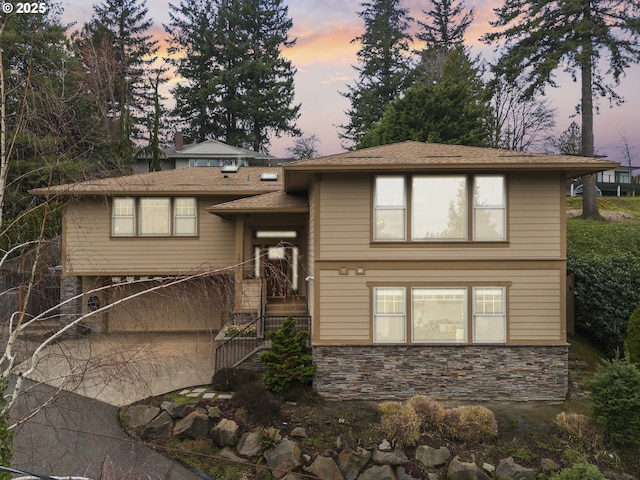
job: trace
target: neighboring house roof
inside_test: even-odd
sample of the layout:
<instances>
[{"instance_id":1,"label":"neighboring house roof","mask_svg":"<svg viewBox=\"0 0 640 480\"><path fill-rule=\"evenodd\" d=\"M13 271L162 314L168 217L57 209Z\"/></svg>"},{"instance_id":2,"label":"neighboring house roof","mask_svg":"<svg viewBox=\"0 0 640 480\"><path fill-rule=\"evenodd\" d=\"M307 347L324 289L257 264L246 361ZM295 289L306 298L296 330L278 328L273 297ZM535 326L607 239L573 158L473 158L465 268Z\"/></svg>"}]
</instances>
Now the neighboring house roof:
<instances>
[{"instance_id":1,"label":"neighboring house roof","mask_svg":"<svg viewBox=\"0 0 640 480\"><path fill-rule=\"evenodd\" d=\"M205 140L204 142L186 145L180 150L176 150L175 146L164 150L163 151L167 157L174 158L186 158L190 159L205 158L251 158L274 159L275 157L260 152L256 152L251 150L238 147L231 146L216 140Z\"/></svg>"},{"instance_id":2,"label":"neighboring house roof","mask_svg":"<svg viewBox=\"0 0 640 480\"><path fill-rule=\"evenodd\" d=\"M177 169L119 177L99 179L76 183L31 190L30 193L44 195L94 195L98 194L115 195L138 195L161 194L199 195L248 194L252 195L282 190L282 167L242 167L235 173L224 173L221 168L210 167L204 168L191 168ZM263 173L271 174L271 179L266 181L260 178Z\"/></svg>"},{"instance_id":3,"label":"neighboring house roof","mask_svg":"<svg viewBox=\"0 0 640 480\"><path fill-rule=\"evenodd\" d=\"M287 213L305 213L309 211L309 205L306 197L293 195L289 195L281 191L248 197L224 203L217 204L207 208L208 212L216 214L220 216L227 216L235 214L252 213L270 213L274 212Z\"/></svg>"},{"instance_id":4,"label":"neighboring house roof","mask_svg":"<svg viewBox=\"0 0 640 480\"><path fill-rule=\"evenodd\" d=\"M284 166L285 182L285 191L292 192L304 190L310 181L312 172L331 172L384 171L449 170L453 171L462 170L510 171L540 170L565 172L568 177L583 175L617 167L618 163L606 161L595 158L561 155L540 154L488 148L467 146L405 141L405 142L362 149L324 157L290 163Z\"/></svg>"}]
</instances>

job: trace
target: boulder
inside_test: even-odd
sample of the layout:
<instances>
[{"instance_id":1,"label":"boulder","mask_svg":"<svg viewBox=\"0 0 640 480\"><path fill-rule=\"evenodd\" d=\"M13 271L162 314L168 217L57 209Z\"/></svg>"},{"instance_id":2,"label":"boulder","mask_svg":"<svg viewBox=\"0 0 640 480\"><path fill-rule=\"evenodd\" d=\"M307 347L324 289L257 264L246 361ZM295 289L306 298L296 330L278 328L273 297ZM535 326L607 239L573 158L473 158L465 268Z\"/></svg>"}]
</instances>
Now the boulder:
<instances>
[{"instance_id":1,"label":"boulder","mask_svg":"<svg viewBox=\"0 0 640 480\"><path fill-rule=\"evenodd\" d=\"M429 446L422 445L417 447L415 455L415 458L427 468L436 468L445 465L449 460L451 456L449 449L445 447L441 447L437 449Z\"/></svg>"},{"instance_id":2,"label":"boulder","mask_svg":"<svg viewBox=\"0 0 640 480\"><path fill-rule=\"evenodd\" d=\"M402 465L408 461L407 457L402 449L397 448L392 451L382 451L378 449L374 450L374 451L371 457L372 461L378 465L392 465L390 466Z\"/></svg>"},{"instance_id":3,"label":"boulder","mask_svg":"<svg viewBox=\"0 0 640 480\"><path fill-rule=\"evenodd\" d=\"M140 435L142 439L148 440L165 439L171 437L173 432L173 420L167 413L163 411L144 427Z\"/></svg>"},{"instance_id":4,"label":"boulder","mask_svg":"<svg viewBox=\"0 0 640 480\"><path fill-rule=\"evenodd\" d=\"M457 455L448 466L447 477L450 480L490 480L490 477L485 473L479 469L475 463L470 463L462 462Z\"/></svg>"},{"instance_id":5,"label":"boulder","mask_svg":"<svg viewBox=\"0 0 640 480\"><path fill-rule=\"evenodd\" d=\"M500 460L500 461L496 469L495 474L496 478L511 480L533 480L538 472L534 469L524 467L515 463L512 457Z\"/></svg>"},{"instance_id":6,"label":"boulder","mask_svg":"<svg viewBox=\"0 0 640 480\"><path fill-rule=\"evenodd\" d=\"M404 466L399 466L395 468L395 472L396 480L416 480L416 478L408 474Z\"/></svg>"},{"instance_id":7,"label":"boulder","mask_svg":"<svg viewBox=\"0 0 640 480\"><path fill-rule=\"evenodd\" d=\"M358 480L397 480L393 470L390 465L377 465L369 468L362 473L358 478Z\"/></svg>"},{"instance_id":8,"label":"boulder","mask_svg":"<svg viewBox=\"0 0 640 480\"><path fill-rule=\"evenodd\" d=\"M285 438L278 445L264 453L267 465L272 471L273 476L277 478L283 477L287 472L292 471L299 467L302 463L301 458L301 451L297 443Z\"/></svg>"},{"instance_id":9,"label":"boulder","mask_svg":"<svg viewBox=\"0 0 640 480\"><path fill-rule=\"evenodd\" d=\"M173 435L178 438L185 439L200 439L207 438L211 428L211 418L203 411L197 410L192 412L185 417L177 421L173 430Z\"/></svg>"},{"instance_id":10,"label":"boulder","mask_svg":"<svg viewBox=\"0 0 640 480\"><path fill-rule=\"evenodd\" d=\"M163 401L160 408L168 413L172 418L176 419L180 418L184 418L196 409L196 404L192 403L178 403L167 401Z\"/></svg>"},{"instance_id":11,"label":"boulder","mask_svg":"<svg viewBox=\"0 0 640 480\"><path fill-rule=\"evenodd\" d=\"M209 435L219 447L234 446L237 444L239 437L239 427L235 421L228 419L223 419L210 431Z\"/></svg>"},{"instance_id":12,"label":"boulder","mask_svg":"<svg viewBox=\"0 0 640 480\"><path fill-rule=\"evenodd\" d=\"M307 472L312 474L324 480L345 480L340 470L333 459L328 457L318 456L310 466L302 468Z\"/></svg>"},{"instance_id":13,"label":"boulder","mask_svg":"<svg viewBox=\"0 0 640 480\"><path fill-rule=\"evenodd\" d=\"M125 410L129 418L128 427L135 429L146 426L161 412L159 408L153 406L143 405L134 405Z\"/></svg>"},{"instance_id":14,"label":"boulder","mask_svg":"<svg viewBox=\"0 0 640 480\"><path fill-rule=\"evenodd\" d=\"M306 429L302 427L296 427L290 432L290 436L296 438L307 438L307 436Z\"/></svg>"},{"instance_id":15,"label":"boulder","mask_svg":"<svg viewBox=\"0 0 640 480\"><path fill-rule=\"evenodd\" d=\"M371 457L371 453L367 450L359 446L356 450L348 449L341 451L338 457L340 465L340 469L345 479L346 480L355 480L358 476Z\"/></svg>"},{"instance_id":16,"label":"boulder","mask_svg":"<svg viewBox=\"0 0 640 480\"><path fill-rule=\"evenodd\" d=\"M246 460L236 455L234 451L230 448L228 447L224 447L217 455L224 459L229 460L236 463L241 463L246 462Z\"/></svg>"},{"instance_id":17,"label":"boulder","mask_svg":"<svg viewBox=\"0 0 640 480\"><path fill-rule=\"evenodd\" d=\"M250 458L256 455L260 452L261 448L260 442L261 430L257 429L250 432L245 433L241 436L236 448L237 448L238 454L246 458Z\"/></svg>"},{"instance_id":18,"label":"boulder","mask_svg":"<svg viewBox=\"0 0 640 480\"><path fill-rule=\"evenodd\" d=\"M541 469L543 473L547 473L547 474L552 472L559 471L562 467L556 462L552 459L547 458L543 458L541 461Z\"/></svg>"}]
</instances>

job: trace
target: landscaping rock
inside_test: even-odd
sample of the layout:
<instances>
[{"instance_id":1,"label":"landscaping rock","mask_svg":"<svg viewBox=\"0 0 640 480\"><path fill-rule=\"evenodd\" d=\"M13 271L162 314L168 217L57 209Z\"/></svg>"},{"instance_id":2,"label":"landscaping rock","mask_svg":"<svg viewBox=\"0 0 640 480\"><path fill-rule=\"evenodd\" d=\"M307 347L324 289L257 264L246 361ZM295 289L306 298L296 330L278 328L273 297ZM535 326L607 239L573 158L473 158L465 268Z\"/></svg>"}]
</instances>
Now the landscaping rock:
<instances>
[{"instance_id":1,"label":"landscaping rock","mask_svg":"<svg viewBox=\"0 0 640 480\"><path fill-rule=\"evenodd\" d=\"M495 473L496 468L494 465L487 463L483 463L482 468L485 472L491 476L493 476L494 471Z\"/></svg>"},{"instance_id":2,"label":"landscaping rock","mask_svg":"<svg viewBox=\"0 0 640 480\"><path fill-rule=\"evenodd\" d=\"M239 441L237 447L238 454L246 458L250 458L258 454L261 450L260 439L261 430L257 429L250 432L245 433L241 436Z\"/></svg>"},{"instance_id":3,"label":"landscaping rock","mask_svg":"<svg viewBox=\"0 0 640 480\"><path fill-rule=\"evenodd\" d=\"M340 469L345 479L346 480L354 480L359 476L360 472L368 462L371 456L370 452L362 447L358 447L357 450L348 449L341 451L338 457L340 465Z\"/></svg>"},{"instance_id":4,"label":"landscaping rock","mask_svg":"<svg viewBox=\"0 0 640 480\"><path fill-rule=\"evenodd\" d=\"M308 467L304 467L303 470L312 474L324 480L345 480L340 470L332 458L326 457L318 456L312 464Z\"/></svg>"},{"instance_id":5,"label":"landscaping rock","mask_svg":"<svg viewBox=\"0 0 640 480\"><path fill-rule=\"evenodd\" d=\"M371 458L375 464L382 465L390 465L392 466L401 465L409 461L402 449L396 449L392 451L383 451L376 449L373 453Z\"/></svg>"},{"instance_id":6,"label":"landscaping rock","mask_svg":"<svg viewBox=\"0 0 640 480\"><path fill-rule=\"evenodd\" d=\"M290 435L291 437L300 438L307 438L307 436L306 429L302 427L296 427L291 431Z\"/></svg>"},{"instance_id":7,"label":"landscaping rock","mask_svg":"<svg viewBox=\"0 0 640 480\"><path fill-rule=\"evenodd\" d=\"M635 480L635 477L632 476L624 473L614 472L610 471L608 472L604 472L605 477L609 480Z\"/></svg>"},{"instance_id":8,"label":"landscaping rock","mask_svg":"<svg viewBox=\"0 0 640 480\"><path fill-rule=\"evenodd\" d=\"M203 411L197 410L192 412L185 417L176 422L173 431L173 435L178 438L185 439L200 439L207 438L210 431L212 422L208 415Z\"/></svg>"},{"instance_id":9,"label":"landscaping rock","mask_svg":"<svg viewBox=\"0 0 640 480\"><path fill-rule=\"evenodd\" d=\"M500 460L495 473L496 478L510 480L533 480L537 473L537 470L528 468L516 464L512 457Z\"/></svg>"},{"instance_id":10,"label":"landscaping rock","mask_svg":"<svg viewBox=\"0 0 640 480\"><path fill-rule=\"evenodd\" d=\"M393 449L393 447L391 443L386 439L385 439L377 446L378 450L385 451L392 451Z\"/></svg>"},{"instance_id":11,"label":"landscaping rock","mask_svg":"<svg viewBox=\"0 0 640 480\"><path fill-rule=\"evenodd\" d=\"M229 446L234 446L237 444L239 436L239 427L235 421L227 419L223 419L210 431L210 436L218 446L222 447Z\"/></svg>"},{"instance_id":12,"label":"landscaping rock","mask_svg":"<svg viewBox=\"0 0 640 480\"><path fill-rule=\"evenodd\" d=\"M557 463L553 460L548 458L543 458L541 461L541 469L543 473L549 473L557 471L559 471L562 467Z\"/></svg>"},{"instance_id":13,"label":"landscaping rock","mask_svg":"<svg viewBox=\"0 0 640 480\"><path fill-rule=\"evenodd\" d=\"M451 462L448 469L447 476L448 480L490 480L490 477L485 473L479 469L475 463L470 463L462 462L457 455Z\"/></svg>"},{"instance_id":14,"label":"landscaping rock","mask_svg":"<svg viewBox=\"0 0 640 480\"><path fill-rule=\"evenodd\" d=\"M172 418L176 419L180 418L184 418L196 409L196 405L193 403L178 403L167 401L161 403L160 408L168 413Z\"/></svg>"},{"instance_id":15,"label":"landscaping rock","mask_svg":"<svg viewBox=\"0 0 640 480\"><path fill-rule=\"evenodd\" d=\"M236 455L234 451L230 448L229 447L225 447L217 453L219 454L217 455L227 460L229 460L233 462L246 462L246 459L240 457Z\"/></svg>"},{"instance_id":16,"label":"landscaping rock","mask_svg":"<svg viewBox=\"0 0 640 480\"><path fill-rule=\"evenodd\" d=\"M445 465L449 460L451 456L449 449L445 447L441 447L437 449L429 446L418 446L414 457L427 468L436 468Z\"/></svg>"},{"instance_id":17,"label":"landscaping rock","mask_svg":"<svg viewBox=\"0 0 640 480\"><path fill-rule=\"evenodd\" d=\"M291 471L296 469L302 464L301 459L301 451L297 443L285 438L275 447L265 452L264 457L265 457L267 466L272 470L272 475L277 478L283 477L287 471Z\"/></svg>"},{"instance_id":18,"label":"landscaping rock","mask_svg":"<svg viewBox=\"0 0 640 480\"><path fill-rule=\"evenodd\" d=\"M145 426L151 422L160 412L159 408L153 406L143 405L136 405L128 408L126 412L129 418L128 426L134 429Z\"/></svg>"},{"instance_id":19,"label":"landscaping rock","mask_svg":"<svg viewBox=\"0 0 640 480\"><path fill-rule=\"evenodd\" d=\"M416 480L415 478L407 473L404 466L397 466L395 470L395 474L396 480Z\"/></svg>"},{"instance_id":20,"label":"landscaping rock","mask_svg":"<svg viewBox=\"0 0 640 480\"><path fill-rule=\"evenodd\" d=\"M397 480L393 470L390 465L382 465L378 466L373 466L362 473L358 478L358 480Z\"/></svg>"},{"instance_id":21,"label":"landscaping rock","mask_svg":"<svg viewBox=\"0 0 640 480\"><path fill-rule=\"evenodd\" d=\"M173 431L173 419L164 411L163 411L142 429L141 438L148 440L162 439L171 438Z\"/></svg>"}]
</instances>

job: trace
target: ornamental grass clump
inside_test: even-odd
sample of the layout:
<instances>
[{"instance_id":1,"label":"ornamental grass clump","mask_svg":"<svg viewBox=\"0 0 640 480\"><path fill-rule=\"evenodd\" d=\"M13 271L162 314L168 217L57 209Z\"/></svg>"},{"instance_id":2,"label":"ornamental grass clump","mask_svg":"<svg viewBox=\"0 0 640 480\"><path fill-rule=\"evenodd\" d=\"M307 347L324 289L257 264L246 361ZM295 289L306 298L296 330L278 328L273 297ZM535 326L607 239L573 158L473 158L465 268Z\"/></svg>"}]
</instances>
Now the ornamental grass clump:
<instances>
[{"instance_id":1,"label":"ornamental grass clump","mask_svg":"<svg viewBox=\"0 0 640 480\"><path fill-rule=\"evenodd\" d=\"M492 411L485 407L479 406L463 406L450 409L446 409L440 425L440 430L445 436L458 441L469 443L478 443L493 439L498 435L498 427L496 418Z\"/></svg>"},{"instance_id":2,"label":"ornamental grass clump","mask_svg":"<svg viewBox=\"0 0 640 480\"><path fill-rule=\"evenodd\" d=\"M393 402L383 402L378 407L381 417L380 422L383 433L393 441L398 446L410 446L415 444L418 440L420 436L420 420L414 409L409 405L405 403Z\"/></svg>"},{"instance_id":3,"label":"ornamental grass clump","mask_svg":"<svg viewBox=\"0 0 640 480\"><path fill-rule=\"evenodd\" d=\"M445 408L438 402L430 397L423 395L416 395L409 399L408 403L415 411L419 418L421 426L424 431L436 430L441 422L445 412Z\"/></svg>"},{"instance_id":4,"label":"ornamental grass clump","mask_svg":"<svg viewBox=\"0 0 640 480\"><path fill-rule=\"evenodd\" d=\"M594 419L582 414L562 412L555 417L555 424L567 438L585 450L597 450L602 448L604 437L600 427Z\"/></svg>"}]
</instances>

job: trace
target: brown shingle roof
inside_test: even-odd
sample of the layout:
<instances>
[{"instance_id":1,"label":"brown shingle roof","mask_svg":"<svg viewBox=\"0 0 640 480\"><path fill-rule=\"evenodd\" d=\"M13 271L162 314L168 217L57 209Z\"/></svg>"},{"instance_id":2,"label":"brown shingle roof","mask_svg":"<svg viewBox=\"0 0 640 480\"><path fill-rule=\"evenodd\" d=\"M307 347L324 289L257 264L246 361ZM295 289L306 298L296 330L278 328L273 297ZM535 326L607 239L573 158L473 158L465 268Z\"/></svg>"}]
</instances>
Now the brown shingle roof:
<instances>
[{"instance_id":1,"label":"brown shingle roof","mask_svg":"<svg viewBox=\"0 0 640 480\"><path fill-rule=\"evenodd\" d=\"M278 211L290 213L304 213L309 211L308 201L306 197L294 195L288 195L281 191L258 195L218 204L208 207L207 212L223 215L237 213L250 213L271 212Z\"/></svg>"},{"instance_id":2,"label":"brown shingle roof","mask_svg":"<svg viewBox=\"0 0 640 480\"><path fill-rule=\"evenodd\" d=\"M294 162L284 166L285 179L284 183L285 191L292 192L306 191L315 172L352 172L367 171L371 172L464 171L551 171L562 172L568 177L579 176L617 167L617 163L586 157L541 154L468 146L439 144L413 141L404 142L351 151L319 158Z\"/></svg>"},{"instance_id":3,"label":"brown shingle roof","mask_svg":"<svg viewBox=\"0 0 640 480\"><path fill-rule=\"evenodd\" d=\"M240 168L237 173L222 173L221 167L193 167L119 177L99 179L76 183L32 190L32 194L84 195L107 194L128 194L132 195L149 194L257 194L282 190L282 167L250 167ZM262 181L260 177L261 173L277 173L277 180Z\"/></svg>"}]
</instances>

